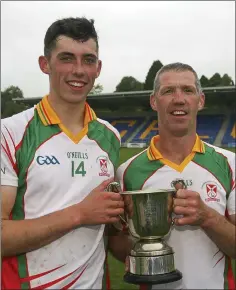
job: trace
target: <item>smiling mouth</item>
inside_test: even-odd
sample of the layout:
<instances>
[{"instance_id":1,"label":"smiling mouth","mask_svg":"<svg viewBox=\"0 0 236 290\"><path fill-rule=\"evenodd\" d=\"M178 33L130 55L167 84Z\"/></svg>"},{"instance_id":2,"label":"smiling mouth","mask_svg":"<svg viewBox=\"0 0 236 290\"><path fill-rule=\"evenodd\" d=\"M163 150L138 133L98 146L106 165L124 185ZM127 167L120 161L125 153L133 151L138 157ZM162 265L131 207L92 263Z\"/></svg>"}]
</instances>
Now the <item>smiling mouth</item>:
<instances>
[{"instance_id":1,"label":"smiling mouth","mask_svg":"<svg viewBox=\"0 0 236 290\"><path fill-rule=\"evenodd\" d=\"M174 116L180 117L188 115L187 114L187 112L182 110L175 110L170 113L170 114Z\"/></svg>"},{"instance_id":2,"label":"smiling mouth","mask_svg":"<svg viewBox=\"0 0 236 290\"><path fill-rule=\"evenodd\" d=\"M71 81L67 82L68 85L74 89L80 89L84 87L87 83L79 81Z\"/></svg>"}]
</instances>

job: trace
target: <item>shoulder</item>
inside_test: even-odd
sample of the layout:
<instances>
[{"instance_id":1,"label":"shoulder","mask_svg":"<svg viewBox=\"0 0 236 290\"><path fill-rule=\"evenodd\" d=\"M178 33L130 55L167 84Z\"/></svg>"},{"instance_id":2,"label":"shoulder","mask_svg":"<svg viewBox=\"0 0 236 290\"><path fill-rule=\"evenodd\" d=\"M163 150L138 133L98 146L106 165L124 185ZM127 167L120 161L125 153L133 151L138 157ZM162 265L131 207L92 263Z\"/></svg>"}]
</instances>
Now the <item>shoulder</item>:
<instances>
[{"instance_id":1,"label":"shoulder","mask_svg":"<svg viewBox=\"0 0 236 290\"><path fill-rule=\"evenodd\" d=\"M217 146L212 145L205 142L204 143L206 148L208 148L209 149L205 151L207 151L212 155L214 159L219 159L226 160L229 164L231 168L235 168L235 157L236 157L235 153L229 150L224 149Z\"/></svg>"},{"instance_id":2,"label":"shoulder","mask_svg":"<svg viewBox=\"0 0 236 290\"><path fill-rule=\"evenodd\" d=\"M235 158L235 153L229 150L221 148L222 147L215 146L206 142L204 142L204 144L211 148L217 153L221 154L230 159Z\"/></svg>"},{"instance_id":3,"label":"shoulder","mask_svg":"<svg viewBox=\"0 0 236 290\"><path fill-rule=\"evenodd\" d=\"M11 128L12 130L17 129L18 129L23 126L24 127L26 126L33 117L35 108L31 108L14 115L13 116L2 119L1 122L2 128L7 127Z\"/></svg>"},{"instance_id":4,"label":"shoulder","mask_svg":"<svg viewBox=\"0 0 236 290\"><path fill-rule=\"evenodd\" d=\"M120 142L121 139L120 134L118 130L107 121L99 118L96 119L96 120L98 123L99 124L103 126L105 130L111 131Z\"/></svg>"},{"instance_id":5,"label":"shoulder","mask_svg":"<svg viewBox=\"0 0 236 290\"><path fill-rule=\"evenodd\" d=\"M119 179L123 176L124 172L134 164L133 162L138 160L141 156L145 155L146 156L147 149L144 150L128 159L118 167L117 171L117 175Z\"/></svg>"},{"instance_id":6,"label":"shoulder","mask_svg":"<svg viewBox=\"0 0 236 290\"><path fill-rule=\"evenodd\" d=\"M34 112L35 108L31 108L26 110L7 118L2 119L1 122L1 129L2 135L6 138L10 137L11 139L15 140L16 143L19 142L24 134L25 130L30 122L33 118L34 116Z\"/></svg>"},{"instance_id":7,"label":"shoulder","mask_svg":"<svg viewBox=\"0 0 236 290\"><path fill-rule=\"evenodd\" d=\"M108 122L99 118L98 118L94 120L90 122L89 121L88 128L87 136L90 140L94 140L98 145L101 148L106 152L108 153L111 160L115 167L116 168L117 168L119 160L119 152L121 145L121 140L119 132Z\"/></svg>"}]
</instances>

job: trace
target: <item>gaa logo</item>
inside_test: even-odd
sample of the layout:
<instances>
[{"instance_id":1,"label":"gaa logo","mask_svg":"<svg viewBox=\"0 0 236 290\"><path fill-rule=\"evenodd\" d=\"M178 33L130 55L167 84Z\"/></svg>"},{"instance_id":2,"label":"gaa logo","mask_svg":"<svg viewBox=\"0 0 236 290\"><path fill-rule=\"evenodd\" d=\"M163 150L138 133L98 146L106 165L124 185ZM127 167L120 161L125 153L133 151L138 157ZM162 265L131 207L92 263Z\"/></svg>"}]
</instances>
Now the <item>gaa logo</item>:
<instances>
[{"instance_id":1,"label":"gaa logo","mask_svg":"<svg viewBox=\"0 0 236 290\"><path fill-rule=\"evenodd\" d=\"M53 165L60 164L58 160L57 160L55 156L38 156L36 160L39 165L48 165L52 164Z\"/></svg>"},{"instance_id":2,"label":"gaa logo","mask_svg":"<svg viewBox=\"0 0 236 290\"><path fill-rule=\"evenodd\" d=\"M98 164L100 168L99 176L105 176L110 177L110 174L108 172L108 162L109 162L106 156L99 156L96 161L97 161Z\"/></svg>"}]
</instances>

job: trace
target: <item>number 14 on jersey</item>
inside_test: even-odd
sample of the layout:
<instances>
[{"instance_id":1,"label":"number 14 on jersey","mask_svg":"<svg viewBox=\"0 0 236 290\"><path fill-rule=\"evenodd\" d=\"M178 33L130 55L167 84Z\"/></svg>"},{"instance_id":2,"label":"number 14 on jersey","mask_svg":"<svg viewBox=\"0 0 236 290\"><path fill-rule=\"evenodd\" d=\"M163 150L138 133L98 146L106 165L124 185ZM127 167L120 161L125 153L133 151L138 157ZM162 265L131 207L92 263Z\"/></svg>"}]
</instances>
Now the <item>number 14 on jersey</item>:
<instances>
[{"instance_id":1,"label":"number 14 on jersey","mask_svg":"<svg viewBox=\"0 0 236 290\"><path fill-rule=\"evenodd\" d=\"M72 169L71 174L72 172L72 177L75 177L75 175L82 175L83 178L86 174L86 173L84 165L84 161L82 161L78 164L77 162L73 161L71 161L72 165Z\"/></svg>"}]
</instances>

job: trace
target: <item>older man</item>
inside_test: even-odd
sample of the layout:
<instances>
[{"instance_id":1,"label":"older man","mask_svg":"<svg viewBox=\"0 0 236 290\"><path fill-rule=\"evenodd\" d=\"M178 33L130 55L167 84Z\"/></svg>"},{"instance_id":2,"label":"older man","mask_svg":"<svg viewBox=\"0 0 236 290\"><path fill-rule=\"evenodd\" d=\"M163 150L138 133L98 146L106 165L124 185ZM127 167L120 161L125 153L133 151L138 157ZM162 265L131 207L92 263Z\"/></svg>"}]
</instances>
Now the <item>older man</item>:
<instances>
[{"instance_id":1,"label":"older man","mask_svg":"<svg viewBox=\"0 0 236 290\"><path fill-rule=\"evenodd\" d=\"M234 264L236 256L235 239L235 226L236 222L235 207L235 153L213 146L202 141L196 132L197 122L197 114L204 106L205 98L197 74L190 65L179 63L172 63L161 68L157 74L155 80L153 93L150 98L151 108L157 112L158 116L159 135L152 138L150 145L146 150L128 160L119 167L117 175L123 190L134 190L151 188L169 188L175 179L184 179L188 189L178 189L172 210L176 213L175 225L167 239L168 244L174 248L176 268L182 272L183 276L182 280L166 284L152 286L153 288L168 289L235 289L235 271Z\"/></svg>"}]
</instances>

